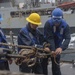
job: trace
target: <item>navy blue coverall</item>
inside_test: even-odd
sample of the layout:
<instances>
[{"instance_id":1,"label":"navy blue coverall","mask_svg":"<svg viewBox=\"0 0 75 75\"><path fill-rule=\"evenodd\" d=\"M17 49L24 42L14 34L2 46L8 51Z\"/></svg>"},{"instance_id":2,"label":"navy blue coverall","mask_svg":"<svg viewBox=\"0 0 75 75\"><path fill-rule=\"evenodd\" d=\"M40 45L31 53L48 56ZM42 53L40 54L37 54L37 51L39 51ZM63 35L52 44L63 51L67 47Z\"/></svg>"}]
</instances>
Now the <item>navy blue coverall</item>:
<instances>
[{"instance_id":1,"label":"navy blue coverall","mask_svg":"<svg viewBox=\"0 0 75 75\"><path fill-rule=\"evenodd\" d=\"M1 56L0 58L0 70L9 70L8 60L7 62L7 60L3 60ZM7 43L6 38L6 37L3 32L1 28L0 29L0 44L2 42L3 43ZM0 48L8 48L10 47L6 46L0 45ZM3 49L3 53L11 53L8 51L4 51ZM5 56L4 58L6 58ZM7 59L8 59L8 58L7 57Z\"/></svg>"},{"instance_id":2,"label":"navy blue coverall","mask_svg":"<svg viewBox=\"0 0 75 75\"><path fill-rule=\"evenodd\" d=\"M27 26L21 29L19 34L18 37L18 45L21 45L34 46L36 43L38 47L42 45L44 40L44 38L42 34L38 29L38 28L35 30L30 27L30 23L29 23L26 25ZM37 62L36 63L33 67L29 67L24 63L22 63L19 67L20 71L23 72L30 73L32 69L32 73L33 72L37 74L43 74L41 63L39 61ZM19 48L18 50L20 51L22 49Z\"/></svg>"},{"instance_id":3,"label":"navy blue coverall","mask_svg":"<svg viewBox=\"0 0 75 75\"><path fill-rule=\"evenodd\" d=\"M46 39L49 44L50 42L50 49L51 51L55 51L56 49L60 47L60 49L61 47L64 52L65 48L66 50L70 41L71 36L70 38L70 32L68 24L65 22L66 21L62 19L62 20L59 26L55 27L52 21L52 18L50 19L45 23L44 30L44 34ZM53 75L61 75L60 66L58 65L54 62L54 58L52 57L51 56L52 64L52 71ZM57 63L59 64L60 62L60 55L57 55L56 58ZM63 40L64 40L64 41L63 42Z\"/></svg>"}]
</instances>

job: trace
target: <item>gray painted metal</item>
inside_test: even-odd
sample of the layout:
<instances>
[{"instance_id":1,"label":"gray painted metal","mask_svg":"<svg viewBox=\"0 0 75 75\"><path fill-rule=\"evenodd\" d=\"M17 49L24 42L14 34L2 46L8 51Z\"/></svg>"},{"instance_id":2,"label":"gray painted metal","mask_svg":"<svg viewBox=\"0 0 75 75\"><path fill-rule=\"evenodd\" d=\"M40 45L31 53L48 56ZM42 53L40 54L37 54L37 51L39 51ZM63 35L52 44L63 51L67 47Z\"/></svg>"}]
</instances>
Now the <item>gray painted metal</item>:
<instances>
[{"instance_id":1,"label":"gray painted metal","mask_svg":"<svg viewBox=\"0 0 75 75\"><path fill-rule=\"evenodd\" d=\"M71 13L73 14L64 14L64 19L66 20L70 27L75 27L75 21L74 23L75 17L75 13Z\"/></svg>"},{"instance_id":2,"label":"gray painted metal","mask_svg":"<svg viewBox=\"0 0 75 75\"><path fill-rule=\"evenodd\" d=\"M1 13L4 20L1 22L0 27L5 28L20 28L24 27L27 23L28 22L24 19L28 16L26 15L24 18L23 16L21 17L12 18L10 15L10 12L13 11L27 11L25 9L19 10L21 9L17 9L17 7L11 7L13 8L10 7L8 8L6 8L0 9L0 13ZM75 13L71 14L64 14L64 17L67 22L68 23L70 27L75 27L75 22L74 21L75 17ZM47 15L43 15L45 16L41 16L42 25L39 27L43 27L45 23L50 17Z\"/></svg>"},{"instance_id":3,"label":"gray painted metal","mask_svg":"<svg viewBox=\"0 0 75 75\"><path fill-rule=\"evenodd\" d=\"M21 28L26 26L27 22L25 19L28 15L23 16L19 17L12 18L10 14L12 11L21 11L34 10L41 9L39 10L43 9L47 8L45 9L50 8L54 8L56 7L49 4L41 4L40 7L34 8L30 8L30 7L26 9L27 8L21 9L17 8L16 6L14 7L0 8L0 14L2 15L3 19L3 20L0 25L0 27L5 28L11 28L9 29L16 28ZM74 27L75 25L74 18L75 20L75 13L71 14L64 14L64 17L65 19L68 23L70 27ZM40 28L44 27L45 22L50 18L49 15L43 15L41 16L42 26L41 24ZM14 0L16 4L17 3L18 4L22 2L25 2L25 0ZM32 0L30 0L30 1L31 1Z\"/></svg>"},{"instance_id":4,"label":"gray painted metal","mask_svg":"<svg viewBox=\"0 0 75 75\"><path fill-rule=\"evenodd\" d=\"M4 20L1 22L0 27L5 28L20 28L24 27L27 23L28 22L24 19L28 16L27 15L23 17L22 15L22 17L18 17L12 18L10 14L11 11L27 11L24 9L19 10L21 9L17 9L17 7L8 7L10 8L6 8L0 9L0 13L1 13ZM67 22L68 23L70 27L75 27L75 22L74 21L75 17L75 13L71 14L64 14L64 17ZM47 15L43 15L45 16L41 16L42 25L39 27L43 27L45 23L50 17ZM40 9L44 9L42 8L44 7L40 8ZM36 8L33 10L37 9L39 8Z\"/></svg>"},{"instance_id":5,"label":"gray painted metal","mask_svg":"<svg viewBox=\"0 0 75 75\"><path fill-rule=\"evenodd\" d=\"M43 9L48 8L52 8L56 7L49 4L41 4L41 6L37 8L32 8L22 9L18 9L16 6L14 7L0 8L0 13L1 13L4 20L1 22L0 26L3 28L12 28L10 29L15 28L20 28L24 27L27 23L28 22L24 19L28 16L27 15L20 17L18 17L12 18L10 14L12 11L23 11L32 10ZM75 18L75 14L67 14L64 16L66 20L70 26L71 27L75 25L75 22L73 21ZM41 16L42 25L39 27L43 27L45 23L49 18L48 15L43 15L45 16ZM25 0L14 0L16 4L17 3L18 4L22 2L25 2ZM32 0L30 0L30 1L31 1ZM72 19L73 19L73 20L72 21Z\"/></svg>"},{"instance_id":6,"label":"gray painted metal","mask_svg":"<svg viewBox=\"0 0 75 75\"><path fill-rule=\"evenodd\" d=\"M20 17L18 17L12 18L10 14L12 11L25 11L30 9L19 9L16 7L10 7L8 8L4 8L0 9L0 12L3 18L3 20L0 25L0 27L5 28L20 28L24 27L27 23L28 22L24 19L28 16L26 14L24 18L24 16ZM48 16L41 16L42 22L42 27L48 18ZM34 10L37 9L35 10L40 9L42 9L40 8L34 8ZM43 7L41 8L43 9ZM46 7L45 6L45 8L46 8ZM31 7L31 9L32 9L32 8Z\"/></svg>"}]
</instances>

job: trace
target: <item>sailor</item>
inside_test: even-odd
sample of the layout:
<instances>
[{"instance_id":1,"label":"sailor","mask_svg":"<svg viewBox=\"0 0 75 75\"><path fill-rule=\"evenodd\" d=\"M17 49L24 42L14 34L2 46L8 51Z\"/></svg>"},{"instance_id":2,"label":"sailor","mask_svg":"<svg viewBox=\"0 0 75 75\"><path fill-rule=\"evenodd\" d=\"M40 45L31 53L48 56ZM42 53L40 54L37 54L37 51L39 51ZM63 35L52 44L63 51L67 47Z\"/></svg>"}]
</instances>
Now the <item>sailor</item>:
<instances>
[{"instance_id":1,"label":"sailor","mask_svg":"<svg viewBox=\"0 0 75 75\"><path fill-rule=\"evenodd\" d=\"M69 26L66 22L63 17L63 11L59 8L55 8L52 12L52 14L50 19L46 21L44 28L44 34L46 39L49 44L50 42L50 49L52 52L52 58L51 56L52 64L52 71L53 75L61 75L60 66L61 65L57 65L60 64L60 55L62 52L63 51L66 49L67 49L68 45L70 41L70 37L71 39L70 34L70 30ZM57 63L59 64L56 64L54 60L54 56Z\"/></svg>"},{"instance_id":2,"label":"sailor","mask_svg":"<svg viewBox=\"0 0 75 75\"><path fill-rule=\"evenodd\" d=\"M0 70L9 70L9 64L8 64L8 61L9 61L10 65L12 62L11 58L8 58L8 57L0 57ZM7 41L6 41L6 36L4 35L2 28L0 28L0 43L7 43ZM10 51L7 51L1 48L5 48L8 49L9 47L8 46L0 45L0 54L2 54L2 53L10 53ZM0 13L0 25L2 20L4 19L2 17ZM9 60L7 61L7 60Z\"/></svg>"},{"instance_id":3,"label":"sailor","mask_svg":"<svg viewBox=\"0 0 75 75\"><path fill-rule=\"evenodd\" d=\"M44 36L43 35L37 27L41 25L41 19L39 14L35 13L32 13L29 15L30 16L25 19L28 21L28 25L27 23L26 27L22 28L19 33L18 36L18 45L22 45L31 46L41 47L41 45L43 45L44 40ZM24 63L22 63L19 67L19 68L21 72L30 73L32 72L36 74L43 74L42 67L40 61L37 61L34 66L30 67L28 67L28 65ZM49 48L48 48L43 49L47 51L47 52L50 51ZM19 53L21 49L19 47L18 51L19 49Z\"/></svg>"}]
</instances>

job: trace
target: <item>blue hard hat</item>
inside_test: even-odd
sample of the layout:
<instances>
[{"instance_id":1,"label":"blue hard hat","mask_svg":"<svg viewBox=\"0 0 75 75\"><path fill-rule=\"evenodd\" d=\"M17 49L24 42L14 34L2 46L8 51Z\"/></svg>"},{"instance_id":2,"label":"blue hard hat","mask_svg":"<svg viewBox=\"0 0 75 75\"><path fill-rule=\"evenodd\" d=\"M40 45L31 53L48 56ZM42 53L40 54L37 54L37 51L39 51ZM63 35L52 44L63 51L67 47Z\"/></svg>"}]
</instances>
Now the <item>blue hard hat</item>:
<instances>
[{"instance_id":1,"label":"blue hard hat","mask_svg":"<svg viewBox=\"0 0 75 75\"><path fill-rule=\"evenodd\" d=\"M0 21L4 20L3 19L0 13Z\"/></svg>"},{"instance_id":2,"label":"blue hard hat","mask_svg":"<svg viewBox=\"0 0 75 75\"><path fill-rule=\"evenodd\" d=\"M55 8L52 12L52 18L53 16L56 17L63 17L63 11L59 8Z\"/></svg>"},{"instance_id":3,"label":"blue hard hat","mask_svg":"<svg viewBox=\"0 0 75 75\"><path fill-rule=\"evenodd\" d=\"M62 20L63 16L63 11L59 8L55 8L52 12L52 18L54 23L56 23L60 24Z\"/></svg>"}]
</instances>

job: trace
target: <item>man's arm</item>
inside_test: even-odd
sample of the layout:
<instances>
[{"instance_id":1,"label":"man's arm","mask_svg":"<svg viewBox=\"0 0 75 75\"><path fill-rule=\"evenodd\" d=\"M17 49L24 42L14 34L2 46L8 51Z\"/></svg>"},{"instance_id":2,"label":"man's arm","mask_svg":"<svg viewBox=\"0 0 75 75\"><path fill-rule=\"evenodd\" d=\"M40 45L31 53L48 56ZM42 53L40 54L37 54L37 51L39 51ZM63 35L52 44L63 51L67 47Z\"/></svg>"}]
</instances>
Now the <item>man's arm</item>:
<instances>
[{"instance_id":1,"label":"man's arm","mask_svg":"<svg viewBox=\"0 0 75 75\"><path fill-rule=\"evenodd\" d=\"M18 45L23 45L32 46L33 44L32 40L27 33L26 33L22 31L18 34ZM20 49L19 48L19 50L20 50Z\"/></svg>"},{"instance_id":2,"label":"man's arm","mask_svg":"<svg viewBox=\"0 0 75 75\"><path fill-rule=\"evenodd\" d=\"M54 37L52 30L52 27L51 27L49 22L46 22L44 28L44 35L45 37L47 42L50 43L50 49L53 51L55 51L55 48Z\"/></svg>"},{"instance_id":3,"label":"man's arm","mask_svg":"<svg viewBox=\"0 0 75 75\"><path fill-rule=\"evenodd\" d=\"M5 43L7 43L6 37L5 34L4 34L2 29L0 27L0 42ZM0 47L3 48L10 48L7 46L1 45Z\"/></svg>"},{"instance_id":4,"label":"man's arm","mask_svg":"<svg viewBox=\"0 0 75 75\"><path fill-rule=\"evenodd\" d=\"M0 40L2 40L0 42L5 43L7 43L6 37L1 28L0 29L0 38L1 36ZM10 57L6 57L11 65L12 62L12 59ZM10 48L8 46L2 45L1 44L0 48ZM11 51L9 51L4 50L2 51L8 54L11 54Z\"/></svg>"},{"instance_id":5,"label":"man's arm","mask_svg":"<svg viewBox=\"0 0 75 75\"><path fill-rule=\"evenodd\" d=\"M71 38L70 33L70 29L68 25L67 26L65 29L63 35L64 33L64 40L65 38L64 42L63 42L61 47L63 51L64 50L67 49Z\"/></svg>"}]
</instances>

